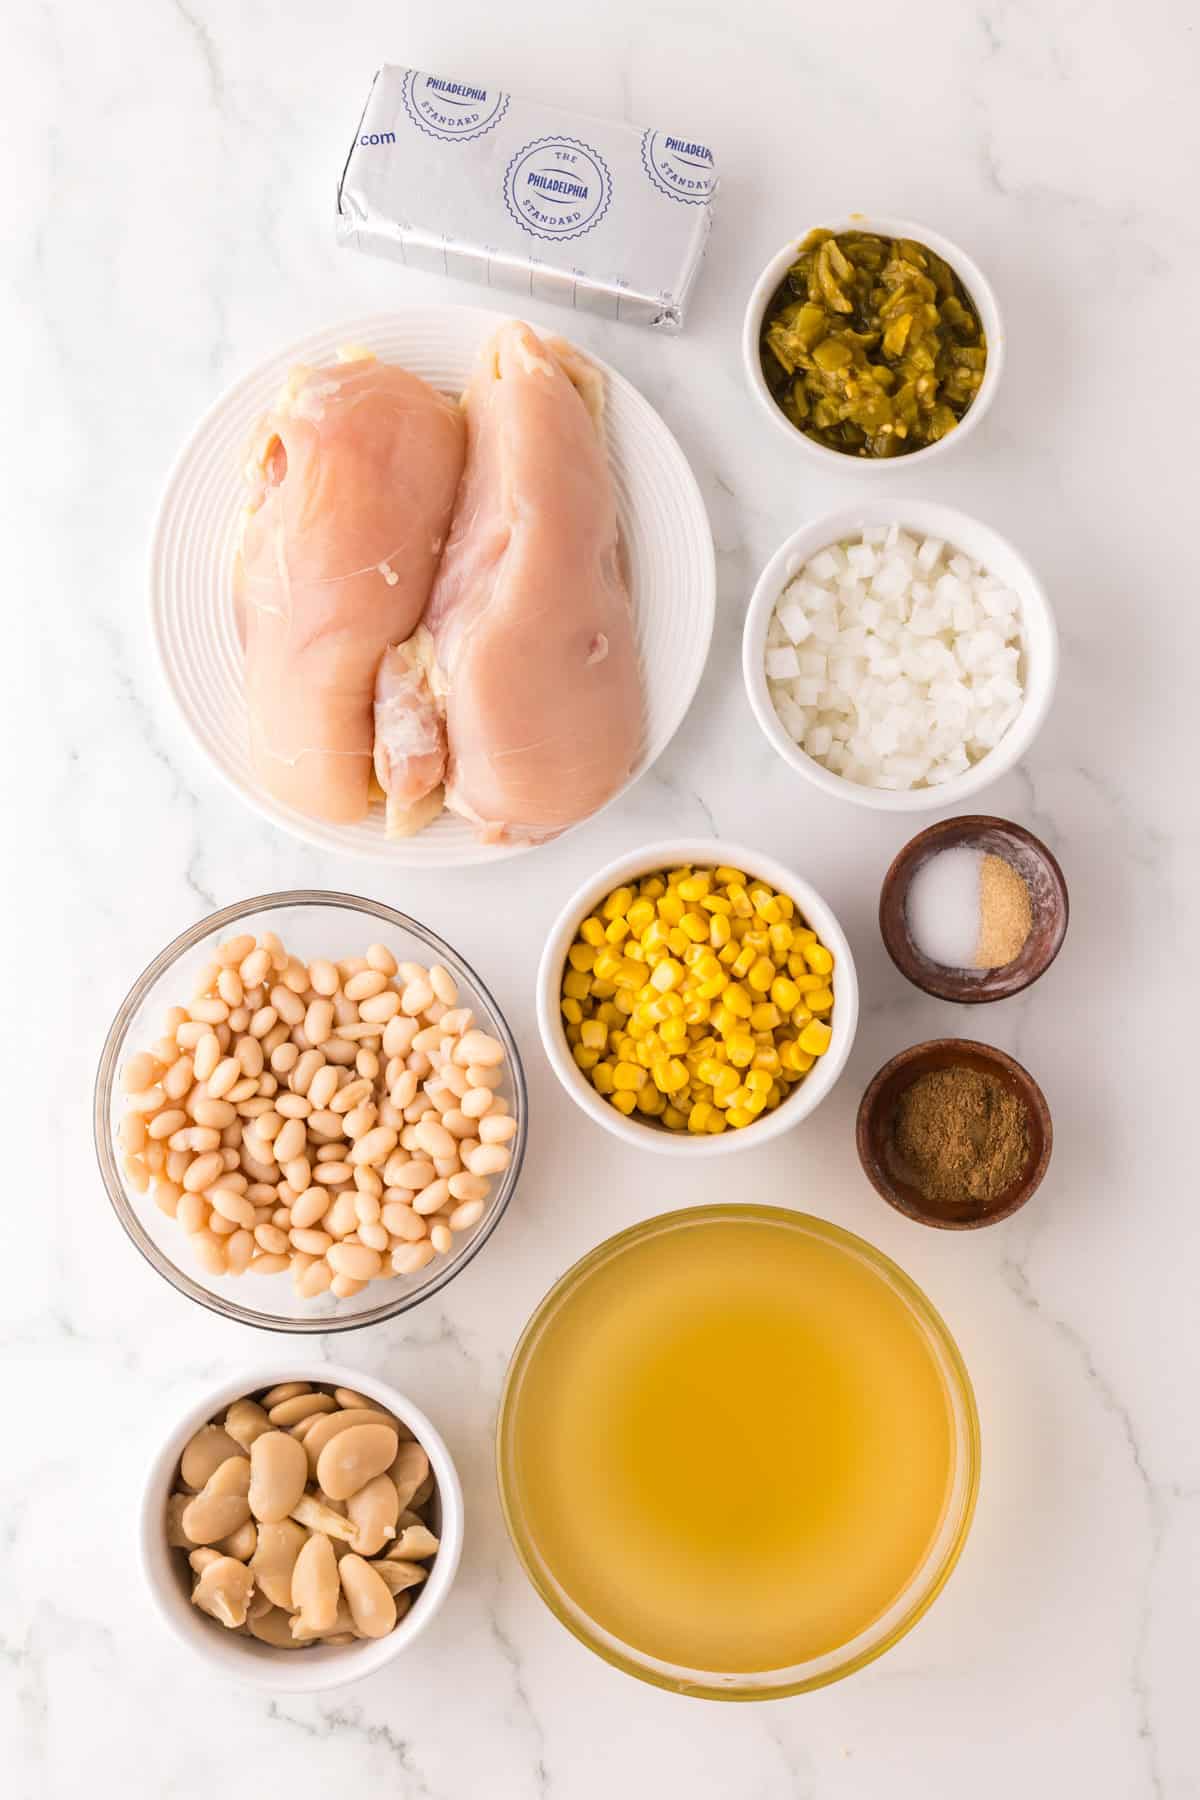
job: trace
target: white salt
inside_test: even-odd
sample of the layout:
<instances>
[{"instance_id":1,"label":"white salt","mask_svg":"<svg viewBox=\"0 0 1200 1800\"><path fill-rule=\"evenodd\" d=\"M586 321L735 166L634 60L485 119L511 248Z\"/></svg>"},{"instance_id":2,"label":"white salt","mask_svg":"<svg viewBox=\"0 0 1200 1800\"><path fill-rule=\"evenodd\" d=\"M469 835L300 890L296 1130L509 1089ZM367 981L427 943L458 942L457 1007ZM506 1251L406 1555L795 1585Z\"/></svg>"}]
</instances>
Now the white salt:
<instances>
[{"instance_id":1,"label":"white salt","mask_svg":"<svg viewBox=\"0 0 1200 1800\"><path fill-rule=\"evenodd\" d=\"M906 921L914 945L929 961L950 968L969 968L974 964L980 929L980 890L982 851L966 847L956 847L937 852L920 865L910 881L905 903Z\"/></svg>"}]
</instances>

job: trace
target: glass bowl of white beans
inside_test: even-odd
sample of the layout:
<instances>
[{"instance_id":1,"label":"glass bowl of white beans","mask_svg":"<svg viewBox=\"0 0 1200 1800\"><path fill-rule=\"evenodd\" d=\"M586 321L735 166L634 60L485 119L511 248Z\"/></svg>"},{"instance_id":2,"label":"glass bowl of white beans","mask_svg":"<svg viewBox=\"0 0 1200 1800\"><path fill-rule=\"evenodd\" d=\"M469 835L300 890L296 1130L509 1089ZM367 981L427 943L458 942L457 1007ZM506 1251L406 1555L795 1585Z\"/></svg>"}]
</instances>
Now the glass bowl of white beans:
<instances>
[{"instance_id":1,"label":"glass bowl of white beans","mask_svg":"<svg viewBox=\"0 0 1200 1800\"><path fill-rule=\"evenodd\" d=\"M251 1326L296 1333L326 1333L380 1323L438 1292L476 1255L496 1228L520 1176L529 1103L514 1036L481 978L439 937L417 921L376 901L340 893L300 890L255 897L214 913L174 939L139 977L119 1009L102 1051L94 1097L94 1133L101 1173L120 1224L144 1257L178 1291L220 1315Z\"/></svg>"}]
</instances>

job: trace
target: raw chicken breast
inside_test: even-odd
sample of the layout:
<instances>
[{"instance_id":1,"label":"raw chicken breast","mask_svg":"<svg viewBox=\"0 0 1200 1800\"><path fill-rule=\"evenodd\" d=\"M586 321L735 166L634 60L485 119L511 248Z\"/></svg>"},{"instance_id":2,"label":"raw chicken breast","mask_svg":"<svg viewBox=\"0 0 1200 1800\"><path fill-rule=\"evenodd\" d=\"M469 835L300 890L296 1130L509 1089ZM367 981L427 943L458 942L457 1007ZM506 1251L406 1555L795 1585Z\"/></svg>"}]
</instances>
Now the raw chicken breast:
<instances>
[{"instance_id":1,"label":"raw chicken breast","mask_svg":"<svg viewBox=\"0 0 1200 1800\"><path fill-rule=\"evenodd\" d=\"M235 577L245 641L246 686L253 762L258 777L275 798L309 816L339 822L358 821L368 809L373 765L376 683L384 651L412 635L429 598L466 454L462 409L404 369L379 362L364 351L332 368L294 370L285 394L260 427L248 476L252 487Z\"/></svg>"},{"instance_id":2,"label":"raw chicken breast","mask_svg":"<svg viewBox=\"0 0 1200 1800\"><path fill-rule=\"evenodd\" d=\"M615 502L603 439L601 376L565 343L544 343L523 323L505 324L486 349L464 398L468 431L467 461L448 543L425 618L434 656L417 646L406 659L406 726L420 749L389 759L389 820L394 829L410 829L414 804L426 813L442 774L428 748L441 719L446 733L445 804L476 824L484 840L544 842L597 810L625 784L636 762L642 737L642 694L629 597L620 565Z\"/></svg>"}]
</instances>

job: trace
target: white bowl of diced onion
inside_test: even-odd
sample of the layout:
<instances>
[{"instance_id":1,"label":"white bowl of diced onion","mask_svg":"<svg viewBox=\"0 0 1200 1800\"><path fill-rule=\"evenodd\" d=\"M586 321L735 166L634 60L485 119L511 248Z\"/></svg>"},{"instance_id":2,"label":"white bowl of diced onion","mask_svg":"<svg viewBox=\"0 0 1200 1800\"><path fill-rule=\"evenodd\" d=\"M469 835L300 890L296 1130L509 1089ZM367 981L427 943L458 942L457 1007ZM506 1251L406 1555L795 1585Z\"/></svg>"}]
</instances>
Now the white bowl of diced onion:
<instances>
[{"instance_id":1,"label":"white bowl of diced onion","mask_svg":"<svg viewBox=\"0 0 1200 1800\"><path fill-rule=\"evenodd\" d=\"M786 539L763 569L750 602L743 635L743 674L751 706L767 740L790 767L825 793L878 811L917 812L956 806L1011 769L1029 750L1047 715L1057 683L1058 645L1054 616L1044 590L1028 563L999 532L966 514L934 502L879 498L813 520ZM997 633L985 615L981 669L953 677L969 689L988 676L990 654L1001 671L995 678L1008 702L992 712L993 744L923 754L920 744L906 754L880 749L861 759L849 759L848 747L826 742L835 660L844 644L845 656L861 659L877 626L847 622L858 594L868 601L868 618L908 604L908 595L892 595L897 563L909 563L917 582L938 551L967 560L987 577L986 590L1008 608ZM876 571L857 577L843 546L865 540L875 551ZM845 715L851 735L860 740L875 723L857 711ZM901 724L914 731L917 717L904 697L896 701ZM833 619L821 618L821 588L838 596ZM883 607L871 597L884 570L891 572L882 585ZM958 641L949 622L939 639ZM798 673L792 678L788 649L794 650ZM811 578L813 591L806 596L798 588ZM991 634L999 636L1000 648L991 648ZM859 664L870 675L870 655ZM797 595L790 605L784 590Z\"/></svg>"}]
</instances>

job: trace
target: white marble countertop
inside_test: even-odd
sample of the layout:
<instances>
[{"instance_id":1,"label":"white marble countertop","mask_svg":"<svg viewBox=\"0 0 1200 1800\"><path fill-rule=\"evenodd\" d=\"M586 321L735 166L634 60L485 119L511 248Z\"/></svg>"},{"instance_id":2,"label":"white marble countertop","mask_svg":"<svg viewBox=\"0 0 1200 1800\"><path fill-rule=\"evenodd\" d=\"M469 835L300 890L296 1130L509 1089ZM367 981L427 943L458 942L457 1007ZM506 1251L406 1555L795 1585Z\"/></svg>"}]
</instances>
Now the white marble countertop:
<instances>
[{"instance_id":1,"label":"white marble countertop","mask_svg":"<svg viewBox=\"0 0 1200 1800\"><path fill-rule=\"evenodd\" d=\"M10 776L5 1089L33 1107L3 1138L13 1271L4 1296L9 1431L1 1471L0 1752L9 1796L327 1794L356 1786L422 1800L684 1794L695 1800L1008 1800L1013 1792L1135 1800L1200 1794L1195 1694L1200 1514L1195 1191L1185 1183L1183 994L1196 940L1195 631L1184 526L1195 514L1194 324L1199 304L1195 25L1177 1L1029 0L729 8L712 1L428 8L405 0L118 0L114 8L48 3L8 16L7 165L18 178L2 291L7 401L3 444L8 632L3 727ZM725 171L716 231L687 332L678 339L529 307L616 363L663 412L698 472L719 552L719 623L700 696L671 749L620 805L567 841L489 872L415 876L318 856L261 824L202 765L167 703L148 645L143 587L147 539L165 470L192 422L226 384L280 344L341 317L412 300L482 303L482 293L334 249L333 186L373 68L389 58L708 137ZM142 1263L115 1225L94 1168L88 1111L95 1058L116 1003L153 951L217 903L303 883L367 891L427 918L487 974L525 1048L534 1114L527 1171L503 1229L460 1281L395 1326L326 1341L327 1353L390 1376L439 1420L461 1465L471 1514L466 1557L446 1611L407 1661L326 1698L278 1700L215 1683L163 1632L140 1585L134 1526L143 1464L162 1424L199 1387L280 1345L190 1307ZM654 1210L727 1196L787 1199L867 1235L922 1283L957 1335L977 1383L986 1457L978 1521L950 1587L909 1639L858 1677L806 1698L741 1709L695 1703L639 1686L588 1655L541 1607L510 1552L493 1490L490 1435L500 1378L521 1323L554 1276L603 1235ZM1057 705L1031 756L984 803L1044 834L1066 867L1074 918L1059 965L1030 995L979 1014L923 999L892 970L874 925L879 879L913 826L822 799L782 768L752 722L737 666L740 621L757 568L791 527L859 491L782 457L742 386L737 335L747 285L788 233L855 208L912 216L964 243L992 277L1009 321L1009 364L993 414L961 454L893 486L965 506L1012 536L1042 574L1058 610L1064 659ZM841 913L858 957L865 1005L857 1046L836 1093L800 1132L699 1174L630 1154L583 1121L552 1079L536 1041L531 983L542 932L572 886L620 849L679 830L714 830L803 867ZM858 1171L851 1128L861 1088L882 1059L921 1037L978 1033L1024 1058L1052 1102L1058 1142L1046 1185L1020 1217L979 1235L929 1233L885 1209Z\"/></svg>"}]
</instances>

